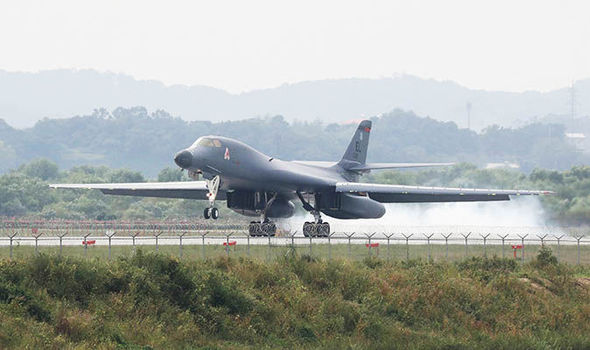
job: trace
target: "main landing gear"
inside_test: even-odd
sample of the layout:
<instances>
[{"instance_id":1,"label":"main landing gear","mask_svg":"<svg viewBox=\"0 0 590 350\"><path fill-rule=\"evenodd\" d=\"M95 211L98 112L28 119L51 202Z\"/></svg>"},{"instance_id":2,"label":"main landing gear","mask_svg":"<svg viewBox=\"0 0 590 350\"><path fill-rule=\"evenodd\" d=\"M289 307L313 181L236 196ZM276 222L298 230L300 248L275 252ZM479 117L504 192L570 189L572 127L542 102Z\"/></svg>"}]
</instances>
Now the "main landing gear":
<instances>
[{"instance_id":1,"label":"main landing gear","mask_svg":"<svg viewBox=\"0 0 590 350\"><path fill-rule=\"evenodd\" d=\"M328 222L305 222L303 226L303 233L305 237L328 237L330 233L330 226Z\"/></svg>"},{"instance_id":2,"label":"main landing gear","mask_svg":"<svg viewBox=\"0 0 590 350\"><path fill-rule=\"evenodd\" d=\"M209 192L207 196L209 200L209 206L204 209L203 215L205 219L212 219L217 220L219 217L219 210L215 206L215 201L219 188L220 182L220 178L218 175L209 180L205 180L208 188Z\"/></svg>"},{"instance_id":3,"label":"main landing gear","mask_svg":"<svg viewBox=\"0 0 590 350\"><path fill-rule=\"evenodd\" d=\"M274 237L276 233L277 227L275 223L271 221L267 218L266 213L276 198L278 193L275 193L266 203L265 207L262 212L261 217L261 221L252 221L249 225L249 235L253 237L263 236L267 236Z\"/></svg>"},{"instance_id":4,"label":"main landing gear","mask_svg":"<svg viewBox=\"0 0 590 350\"><path fill-rule=\"evenodd\" d=\"M320 205L320 194L316 193L314 196L314 206L311 206L305 199L301 193L297 191L297 194L303 205L304 209L312 213L314 217L314 222L305 222L303 226L303 233L305 237L328 237L330 234L330 226L328 222L323 222L321 218Z\"/></svg>"},{"instance_id":5,"label":"main landing gear","mask_svg":"<svg viewBox=\"0 0 590 350\"><path fill-rule=\"evenodd\" d=\"M254 221L249 224L249 232L250 236L254 237L263 236L269 236L274 237L276 233L277 228L275 223L270 221L262 222L258 222Z\"/></svg>"}]
</instances>

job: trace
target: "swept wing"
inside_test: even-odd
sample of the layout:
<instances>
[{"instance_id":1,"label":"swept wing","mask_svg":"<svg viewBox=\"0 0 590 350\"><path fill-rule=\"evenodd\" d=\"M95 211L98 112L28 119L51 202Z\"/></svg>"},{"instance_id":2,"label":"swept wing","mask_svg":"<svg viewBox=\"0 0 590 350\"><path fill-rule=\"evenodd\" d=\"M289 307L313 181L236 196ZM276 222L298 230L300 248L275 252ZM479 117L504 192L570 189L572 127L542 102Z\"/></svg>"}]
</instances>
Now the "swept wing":
<instances>
[{"instance_id":1,"label":"swept wing","mask_svg":"<svg viewBox=\"0 0 590 350\"><path fill-rule=\"evenodd\" d=\"M383 203L443 202L495 201L509 200L510 196L551 194L554 192L546 191L510 190L486 189L452 188L446 187L432 187L378 184L346 182L338 182L335 187L335 192L366 193L370 198Z\"/></svg>"},{"instance_id":2,"label":"swept wing","mask_svg":"<svg viewBox=\"0 0 590 350\"><path fill-rule=\"evenodd\" d=\"M455 164L453 163L366 163L362 164L358 164L349 166L344 166L346 170L362 172L366 172L371 170L392 169L412 168L427 167L450 166ZM339 163L334 162L324 161L292 161L295 163L311 166L323 168L329 168L334 166Z\"/></svg>"},{"instance_id":3,"label":"swept wing","mask_svg":"<svg viewBox=\"0 0 590 350\"><path fill-rule=\"evenodd\" d=\"M367 163L363 164L349 168L347 170L355 171L359 171L363 172L372 170L389 169L412 168L427 167L450 166L455 164L453 163Z\"/></svg>"},{"instance_id":4,"label":"swept wing","mask_svg":"<svg viewBox=\"0 0 590 350\"><path fill-rule=\"evenodd\" d=\"M172 198L201 199L206 200L208 191L207 186L205 181L189 181L185 182L157 182L135 183L112 183L90 184L53 184L49 187L56 188L79 189L99 189L103 194L118 195L123 195L149 197ZM221 200L225 199L225 192L220 191L216 198Z\"/></svg>"}]
</instances>

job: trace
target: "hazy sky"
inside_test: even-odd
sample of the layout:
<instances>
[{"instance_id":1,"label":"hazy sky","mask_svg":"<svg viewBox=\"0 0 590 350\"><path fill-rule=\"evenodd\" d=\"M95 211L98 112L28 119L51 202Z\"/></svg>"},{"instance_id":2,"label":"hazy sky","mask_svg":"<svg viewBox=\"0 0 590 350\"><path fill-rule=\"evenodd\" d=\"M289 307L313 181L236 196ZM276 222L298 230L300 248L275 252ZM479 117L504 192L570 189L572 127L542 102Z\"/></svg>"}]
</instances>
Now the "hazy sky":
<instances>
[{"instance_id":1,"label":"hazy sky","mask_svg":"<svg viewBox=\"0 0 590 350\"><path fill-rule=\"evenodd\" d=\"M453 80L469 87L518 91L530 89L547 90L569 85L572 79L590 78L590 1L474 1L301 1L113 1L12 1L0 1L0 69L12 71L33 71L58 68L88 68L130 74L141 79L156 79L168 84L198 84L218 87L234 92L276 86L288 82L333 78L364 77L387 77L402 73L443 80Z\"/></svg>"}]
</instances>

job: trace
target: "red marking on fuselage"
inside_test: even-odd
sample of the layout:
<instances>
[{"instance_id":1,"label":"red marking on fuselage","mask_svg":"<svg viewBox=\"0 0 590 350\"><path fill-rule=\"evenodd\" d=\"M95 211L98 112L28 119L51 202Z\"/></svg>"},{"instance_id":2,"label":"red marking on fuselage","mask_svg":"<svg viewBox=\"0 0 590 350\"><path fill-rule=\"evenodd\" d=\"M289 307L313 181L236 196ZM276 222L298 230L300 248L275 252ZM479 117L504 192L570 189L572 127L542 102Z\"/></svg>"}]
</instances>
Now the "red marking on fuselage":
<instances>
[{"instance_id":1,"label":"red marking on fuselage","mask_svg":"<svg viewBox=\"0 0 590 350\"><path fill-rule=\"evenodd\" d=\"M225 152L224 156L224 160L229 160L230 158L229 148L228 150L227 146Z\"/></svg>"},{"instance_id":2,"label":"red marking on fuselage","mask_svg":"<svg viewBox=\"0 0 590 350\"><path fill-rule=\"evenodd\" d=\"M365 132L370 132L371 130L371 128L367 127L365 127Z\"/></svg>"}]
</instances>

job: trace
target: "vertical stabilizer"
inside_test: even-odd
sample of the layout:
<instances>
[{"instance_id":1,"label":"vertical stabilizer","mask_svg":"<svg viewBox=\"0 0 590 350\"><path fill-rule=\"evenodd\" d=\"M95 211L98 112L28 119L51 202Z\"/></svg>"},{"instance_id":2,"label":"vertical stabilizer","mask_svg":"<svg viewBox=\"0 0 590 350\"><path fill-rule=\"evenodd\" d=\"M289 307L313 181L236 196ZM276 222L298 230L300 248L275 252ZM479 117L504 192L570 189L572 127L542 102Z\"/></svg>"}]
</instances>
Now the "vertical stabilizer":
<instances>
[{"instance_id":1,"label":"vertical stabilizer","mask_svg":"<svg viewBox=\"0 0 590 350\"><path fill-rule=\"evenodd\" d=\"M348 147L341 160L338 164L345 169L362 164L365 164L366 160L370 133L372 124L371 120L363 120L358 126L352 139Z\"/></svg>"}]
</instances>

